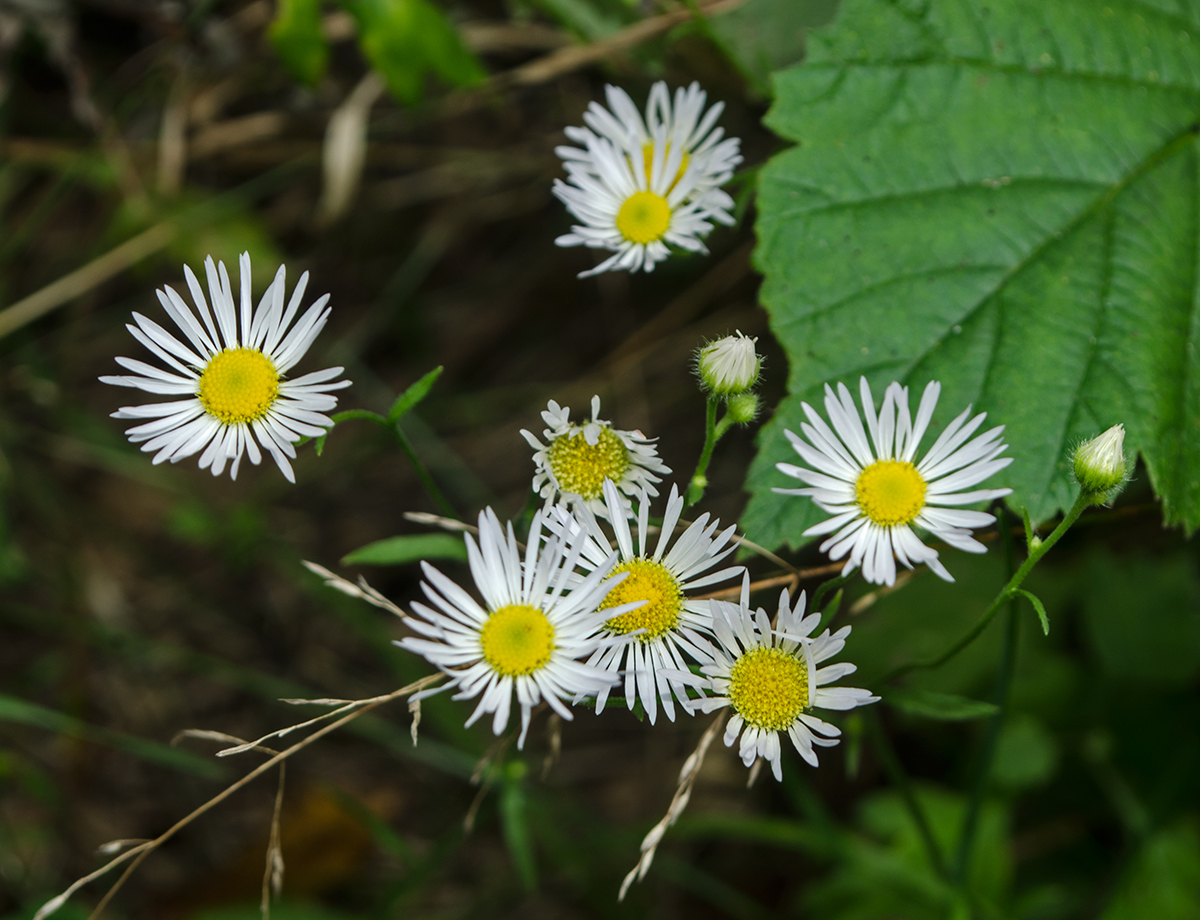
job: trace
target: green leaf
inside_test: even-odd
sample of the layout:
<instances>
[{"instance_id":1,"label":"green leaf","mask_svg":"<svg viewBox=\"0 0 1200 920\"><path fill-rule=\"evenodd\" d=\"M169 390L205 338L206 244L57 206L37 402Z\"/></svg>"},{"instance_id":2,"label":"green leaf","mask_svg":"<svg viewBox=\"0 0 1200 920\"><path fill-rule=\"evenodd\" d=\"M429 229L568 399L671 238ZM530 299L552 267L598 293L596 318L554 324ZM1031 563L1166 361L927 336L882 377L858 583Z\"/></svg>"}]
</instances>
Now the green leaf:
<instances>
[{"instance_id":1,"label":"green leaf","mask_svg":"<svg viewBox=\"0 0 1200 920\"><path fill-rule=\"evenodd\" d=\"M1022 589L1017 589L1015 593L1029 600L1039 618L1044 634L1048 635L1050 626L1048 617L1044 606L1040 599L1029 591Z\"/></svg>"},{"instance_id":2,"label":"green leaf","mask_svg":"<svg viewBox=\"0 0 1200 920\"><path fill-rule=\"evenodd\" d=\"M797 145L772 159L761 172L756 263L765 276L761 297L790 360L789 395L765 430L747 482L753 496L742 523L754 540L768 546L800 542L801 530L826 516L805 499L774 496L770 487L794 485L773 464L795 458L783 435L802 421L801 400L820 408L824 383L867 376L878 395L893 378L920 390L932 379L944 385L930 438L969 403L989 413L988 424L1004 424L1014 463L988 484L1014 488L1008 501L1039 523L1072 504L1068 446L1117 422L1126 423L1127 446L1141 453L1168 522L1200 527L1200 198L1200 5L1131 1L1099 5L1090 0L843 0L835 24L810 36L807 61L775 76L776 99L767 123Z\"/></svg>"},{"instance_id":3,"label":"green leaf","mask_svg":"<svg viewBox=\"0 0 1200 920\"><path fill-rule=\"evenodd\" d=\"M536 859L529 829L525 782L527 767L522 761L512 761L503 767L503 785L500 795L500 814L505 842L526 891L533 891L537 885Z\"/></svg>"},{"instance_id":4,"label":"green leaf","mask_svg":"<svg viewBox=\"0 0 1200 920\"><path fill-rule=\"evenodd\" d=\"M399 420L410 411L425 398L443 371L443 366L438 366L411 385L395 400L387 416L387 421L393 423Z\"/></svg>"},{"instance_id":5,"label":"green leaf","mask_svg":"<svg viewBox=\"0 0 1200 920\"><path fill-rule=\"evenodd\" d=\"M327 64L329 51L321 30L321 0L277 0L277 11L268 31L269 37L277 52L299 80L311 85L316 84L324 73Z\"/></svg>"},{"instance_id":6,"label":"green leaf","mask_svg":"<svg viewBox=\"0 0 1200 920\"><path fill-rule=\"evenodd\" d=\"M1153 917L1157 920L1188 920L1200 915L1200 836L1194 820L1188 820L1172 828L1157 832L1141 848L1102 916L1102 920L1140 920Z\"/></svg>"},{"instance_id":7,"label":"green leaf","mask_svg":"<svg viewBox=\"0 0 1200 920\"><path fill-rule=\"evenodd\" d=\"M77 737L121 751L143 760L186 773L210 779L223 777L227 772L221 765L183 750L146 739L90 724L61 712L5 694L0 694L0 721L28 725L58 734Z\"/></svg>"},{"instance_id":8,"label":"green leaf","mask_svg":"<svg viewBox=\"0 0 1200 920\"><path fill-rule=\"evenodd\" d=\"M454 26L439 9L427 0L342 0L342 4L357 20L361 49L374 68L382 74L394 96L409 105L420 101L427 73L431 70L450 85L470 85L481 81L485 75L483 67L465 45Z\"/></svg>"},{"instance_id":9,"label":"green leaf","mask_svg":"<svg viewBox=\"0 0 1200 920\"><path fill-rule=\"evenodd\" d=\"M425 559L440 559L467 560L467 552L463 539L449 534L419 534L397 536L370 543L346 555L341 561L343 565L401 565Z\"/></svg>"},{"instance_id":10,"label":"green leaf","mask_svg":"<svg viewBox=\"0 0 1200 920\"><path fill-rule=\"evenodd\" d=\"M803 55L805 34L809 29L830 22L837 4L832 0L750 0L727 13L710 19L711 34L757 92L766 96L770 91L770 74L799 61Z\"/></svg>"},{"instance_id":11,"label":"green leaf","mask_svg":"<svg viewBox=\"0 0 1200 920\"><path fill-rule=\"evenodd\" d=\"M917 717L945 721L959 721L979 719L995 715L999 710L995 704L971 699L954 694L915 689L900 689L886 691L882 694L885 702L906 714Z\"/></svg>"},{"instance_id":12,"label":"green leaf","mask_svg":"<svg viewBox=\"0 0 1200 920\"><path fill-rule=\"evenodd\" d=\"M587 41L595 41L612 34L635 19L628 7L615 0L553 0L534 0L536 5Z\"/></svg>"}]
</instances>

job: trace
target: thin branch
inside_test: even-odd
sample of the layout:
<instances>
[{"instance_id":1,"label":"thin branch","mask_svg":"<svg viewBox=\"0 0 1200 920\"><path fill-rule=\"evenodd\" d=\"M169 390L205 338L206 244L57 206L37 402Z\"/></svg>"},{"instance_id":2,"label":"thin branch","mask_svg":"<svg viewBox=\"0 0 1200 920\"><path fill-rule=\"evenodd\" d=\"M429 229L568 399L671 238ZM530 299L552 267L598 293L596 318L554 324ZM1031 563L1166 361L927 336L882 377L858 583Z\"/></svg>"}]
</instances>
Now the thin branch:
<instances>
[{"instance_id":1,"label":"thin branch","mask_svg":"<svg viewBox=\"0 0 1200 920\"><path fill-rule=\"evenodd\" d=\"M73 883L63 892L44 904L34 916L34 920L42 920L56 911L76 892L85 885L127 862L132 862L90 915L88 920L96 920L123 883L149 854L184 828L257 778L321 738L335 731L351 721L388 701L418 692L444 677L440 674L432 674L371 702L316 731L289 748L265 761L256 768L177 822L157 838L133 847L103 866Z\"/></svg>"}]
</instances>

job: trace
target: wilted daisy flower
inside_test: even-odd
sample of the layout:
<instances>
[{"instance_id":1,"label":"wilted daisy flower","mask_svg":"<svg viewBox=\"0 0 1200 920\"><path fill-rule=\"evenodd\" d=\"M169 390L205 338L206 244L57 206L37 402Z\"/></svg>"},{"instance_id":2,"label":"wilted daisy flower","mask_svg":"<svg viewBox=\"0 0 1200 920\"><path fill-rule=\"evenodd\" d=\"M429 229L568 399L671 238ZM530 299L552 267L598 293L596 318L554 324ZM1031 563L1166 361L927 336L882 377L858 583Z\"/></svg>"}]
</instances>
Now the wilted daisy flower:
<instances>
[{"instance_id":1,"label":"wilted daisy flower","mask_svg":"<svg viewBox=\"0 0 1200 920\"><path fill-rule=\"evenodd\" d=\"M465 725L470 726L484 714L491 712L493 733L500 734L508 724L514 691L521 710L521 730L517 747L523 746L533 707L544 699L557 714L570 721L572 714L562 701L597 693L613 681L605 670L579 662L605 640L596 633L601 621L593 615L611 587L603 583L617 560L613 553L582 581L573 573L583 540L579 532L568 542L552 535L542 546L542 512L534 514L523 563L511 523L505 531L490 507L479 515L479 544L466 534L469 567L483 603L478 603L457 584L428 563L421 563L426 580L421 587L436 609L417 602L411 606L420 617L405 617L405 625L426 638L407 637L396 644L428 659L452 679L444 686L419 694L418 698L456 687L455 699L481 699Z\"/></svg>"},{"instance_id":2,"label":"wilted daisy flower","mask_svg":"<svg viewBox=\"0 0 1200 920\"><path fill-rule=\"evenodd\" d=\"M782 779L780 734L785 732L803 758L814 767L819 763L813 746L834 747L841 731L811 714L812 709L847 710L879 700L865 689L826 686L857 670L850 662L818 668L819 664L841 652L852 627L846 626L831 636L828 629L815 638L810 637L822 618L818 612L804 618L805 596L803 592L792 609L786 588L780 596L777 625L773 631L765 609L752 612L748 602L748 584L744 584L740 604L712 601L713 630L719 645L709 647L701 672L709 678L708 688L713 695L698 704L707 713L727 706L733 710L723 740L728 747L741 735L739 754L747 768L760 756L769 762L776 780Z\"/></svg>"},{"instance_id":3,"label":"wilted daisy flower","mask_svg":"<svg viewBox=\"0 0 1200 920\"><path fill-rule=\"evenodd\" d=\"M613 637L635 634L634 641L598 649L587 662L617 677L624 675L626 703L631 710L638 698L653 725L660 701L668 719L675 720L674 700L690 715L695 702L688 699L684 685L673 675L688 669L681 653L696 657L697 632L710 630L709 600L690 600L686 594L736 577L744 568L738 565L711 571L737 547L731 540L736 529L735 524L717 534L718 522L704 513L676 540L673 536L685 503L673 484L659 534L651 553L649 539L650 496L643 491L638 508L638 541L635 548L620 496L611 481L604 482L604 492L620 558L611 577L625 576L599 606L605 632ZM609 563L609 541L590 512L581 509L578 520L584 525L589 538L582 546L579 568L593 574ZM560 534L570 531L576 520L562 508L547 525ZM597 694L597 712L603 711L610 689L607 684Z\"/></svg>"},{"instance_id":4,"label":"wilted daisy flower","mask_svg":"<svg viewBox=\"0 0 1200 920\"><path fill-rule=\"evenodd\" d=\"M599 419L600 397L594 396L591 403L592 419L578 426L570 421L570 409L551 400L542 415L547 427L542 434L548 443L544 444L527 429L520 432L535 452L536 470L532 487L546 502L547 508L561 496L568 495L579 498L593 513L605 516L608 512L603 493L604 480L612 480L626 495L637 495L644 489L651 495L658 494L653 484L661 481L660 473L668 474L672 471L658 458L654 439L648 439L638 431L615 430L609 421Z\"/></svg>"},{"instance_id":5,"label":"wilted daisy flower","mask_svg":"<svg viewBox=\"0 0 1200 920\"><path fill-rule=\"evenodd\" d=\"M707 252L701 240L713 229L712 221L732 225L733 200L718 187L730 179L740 159L738 139L722 140L723 129L713 127L724 106L719 103L704 113L705 94L694 82L688 90L678 89L673 108L665 83L657 82L651 92L645 120L622 89L606 87L612 112L593 102L583 117L590 128L567 127L565 133L584 148L563 146L556 149L568 172L568 182L556 180L553 191L581 223L555 241L559 245L608 249L616 254L579 277L617 269L650 271L671 253L667 244L691 251Z\"/></svg>"},{"instance_id":6,"label":"wilted daisy flower","mask_svg":"<svg viewBox=\"0 0 1200 920\"><path fill-rule=\"evenodd\" d=\"M200 318L175 290L168 286L156 292L164 309L183 335L183 340L137 312L132 315L137 325L126 324L132 335L159 358L167 370L131 358L117 357L116 361L135 375L100 377L102 382L181 398L124 408L112 414L113 418L150 420L127 430L128 438L145 452L156 451L153 462L178 461L203 450L198 464L218 477L231 460L230 475L235 479L244 453L257 465L261 460L260 446L270 453L288 481L296 481L288 458L296 458L294 443L302 437L322 436L334 423L325 414L338 404L330 392L350 385L350 380L333 381L344 369L336 366L287 381L285 374L303 357L329 318L328 293L317 299L294 324L308 283L308 272L302 274L285 309L285 267L281 266L256 309L252 307L250 254L243 252L240 262L240 312L236 306L230 280L223 262L215 265L211 256L205 262L212 312L197 278L186 264L183 270Z\"/></svg>"},{"instance_id":7,"label":"wilted daisy flower","mask_svg":"<svg viewBox=\"0 0 1200 920\"><path fill-rule=\"evenodd\" d=\"M969 420L970 406L947 427L920 461L914 464L916 452L930 422L942 385L932 381L924 391L914 422L910 415L908 389L894 382L888 387L877 415L866 377L860 380L860 398L870 434L870 443L849 390L839 382L837 395L827 384L825 403L833 431L807 402L801 405L811 424L800 424L804 439L786 430L795 451L814 469L778 462L779 471L809 484L809 488L772 490L779 493L810 496L816 505L834 517L804 531L804 536L834 533L820 546L834 561L849 555L842 575L861 565L868 582L894 584L897 560L909 568L923 562L942 579L953 581L934 550L921 542L911 528L914 524L954 547L981 554L987 549L971 536L970 530L993 523L994 515L951 507L992 500L1012 493L1010 488L968 490L1013 462L1011 457L998 457L1007 447L1000 439L1004 426L995 427L968 441L987 415L982 412Z\"/></svg>"}]
</instances>

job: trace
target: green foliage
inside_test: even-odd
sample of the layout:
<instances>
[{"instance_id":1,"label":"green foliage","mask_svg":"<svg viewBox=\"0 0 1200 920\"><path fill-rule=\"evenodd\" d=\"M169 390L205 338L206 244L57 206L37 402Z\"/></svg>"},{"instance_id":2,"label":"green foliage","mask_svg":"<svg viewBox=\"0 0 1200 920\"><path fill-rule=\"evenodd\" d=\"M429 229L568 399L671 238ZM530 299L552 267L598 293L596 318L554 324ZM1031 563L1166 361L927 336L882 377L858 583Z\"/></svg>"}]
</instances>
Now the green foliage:
<instances>
[{"instance_id":1,"label":"green foliage","mask_svg":"<svg viewBox=\"0 0 1200 920\"><path fill-rule=\"evenodd\" d=\"M524 761L514 760L502 766L502 781L499 804L501 821L505 842L526 891L533 891L537 885L537 874L536 859L529 827L527 808L526 777L528 771Z\"/></svg>"},{"instance_id":2,"label":"green foliage","mask_svg":"<svg viewBox=\"0 0 1200 920\"><path fill-rule=\"evenodd\" d=\"M1149 917L1158 920L1190 920L1200 915L1200 835L1194 821L1188 821L1153 835L1142 847L1102 916L1102 920L1142 920Z\"/></svg>"},{"instance_id":3,"label":"green foliage","mask_svg":"<svg viewBox=\"0 0 1200 920\"><path fill-rule=\"evenodd\" d=\"M1200 672L1200 584L1193 561L1185 556L1164 559L1097 553L1089 560L1082 589L1086 633L1105 673L1121 680L1129 679L1181 686L1191 683Z\"/></svg>"},{"instance_id":4,"label":"green foliage","mask_svg":"<svg viewBox=\"0 0 1200 920\"><path fill-rule=\"evenodd\" d=\"M985 718L996 714L999 710L995 704L971 699L957 695L917 689L899 689L886 691L883 698L888 704L909 715L918 717L944 721L959 721Z\"/></svg>"},{"instance_id":5,"label":"green foliage","mask_svg":"<svg viewBox=\"0 0 1200 920\"><path fill-rule=\"evenodd\" d=\"M866 799L859 812L863 835L849 838L843 857L828 879L814 884L806 901L813 914L827 920L876 920L882 916L899 920L945 920L949 916L964 916L962 894L936 875L928 860L916 824L897 793L883 792ZM968 878L972 895L994 906L1007 896L1012 874L1012 862L1008 847L1007 814L999 804L987 803L982 810ZM963 797L927 787L917 795L934 837L944 854L956 844L965 806Z\"/></svg>"},{"instance_id":6,"label":"green foliage","mask_svg":"<svg viewBox=\"0 0 1200 920\"><path fill-rule=\"evenodd\" d=\"M443 366L438 366L411 385L401 394L397 398L388 413L387 418L388 422L394 423L400 420L426 397L443 371Z\"/></svg>"},{"instance_id":7,"label":"green foliage","mask_svg":"<svg viewBox=\"0 0 1200 920\"><path fill-rule=\"evenodd\" d=\"M775 157L761 172L756 263L766 277L761 296L790 361L789 395L766 430L747 482L754 495L742 523L757 542L798 544L802 529L825 516L807 500L777 497L769 488L789 484L773 466L792 457L782 433L802 421L801 400L820 406L823 383L866 375L878 391L894 378L919 389L935 378L945 386L934 430L972 402L1005 428L1015 462L996 482L1014 488L1011 504L1041 522L1072 503L1068 447L1123 420L1130 449L1141 452L1168 521L1195 530L1200 521L1200 352L1196 351L1200 174L1196 124L1200 121L1200 9L1193 4L1118 3L1099 8L1089 0L940 0L916 3L845 0L833 25L810 37L807 62L777 75L769 127L799 145Z\"/></svg>"},{"instance_id":8,"label":"green foliage","mask_svg":"<svg viewBox=\"0 0 1200 920\"><path fill-rule=\"evenodd\" d=\"M0 694L0 721L26 725L104 745L144 760L182 772L211 779L225 777L226 770L218 764L185 751L142 738L109 729L94 726L66 714L5 694Z\"/></svg>"},{"instance_id":9,"label":"green foliage","mask_svg":"<svg viewBox=\"0 0 1200 920\"><path fill-rule=\"evenodd\" d=\"M269 29L269 36L276 50L285 63L300 80L311 85L316 84L324 73L328 59L329 51L321 31L321 0L278 0L276 16Z\"/></svg>"},{"instance_id":10,"label":"green foliage","mask_svg":"<svg viewBox=\"0 0 1200 920\"><path fill-rule=\"evenodd\" d=\"M1053 735L1036 719L1026 716L1020 716L1006 721L999 737L991 770L991 778L998 786L1013 790L1042 785L1053 777L1059 762L1059 749Z\"/></svg>"},{"instance_id":11,"label":"green foliage","mask_svg":"<svg viewBox=\"0 0 1200 920\"><path fill-rule=\"evenodd\" d=\"M587 41L595 41L613 33L634 20L629 5L618 0L535 0L536 5Z\"/></svg>"},{"instance_id":12,"label":"green foliage","mask_svg":"<svg viewBox=\"0 0 1200 920\"><path fill-rule=\"evenodd\" d=\"M1039 619L1044 635L1048 635L1050 626L1048 616L1043 603L1037 596L1026 590L1022 589L1017 589L1016 594L1028 600L1034 609Z\"/></svg>"},{"instance_id":13,"label":"green foliage","mask_svg":"<svg viewBox=\"0 0 1200 920\"><path fill-rule=\"evenodd\" d=\"M480 63L466 47L452 24L440 10L427 0L343 0L343 5L357 20L361 48L373 67L383 75L391 92L402 102L414 104L420 100L427 72L432 71L451 85L471 85L483 79L485 73Z\"/></svg>"},{"instance_id":14,"label":"green foliage","mask_svg":"<svg viewBox=\"0 0 1200 920\"><path fill-rule=\"evenodd\" d=\"M711 33L758 94L767 95L771 93L770 74L800 61L803 53L805 32L810 29L827 23L833 16L836 4L833 0L751 0L725 14L710 19Z\"/></svg>"},{"instance_id":15,"label":"green foliage","mask_svg":"<svg viewBox=\"0 0 1200 920\"><path fill-rule=\"evenodd\" d=\"M401 535L370 543L346 555L341 561L343 565L402 565L422 560L441 559L466 560L467 552L462 538L448 534L434 534Z\"/></svg>"}]
</instances>

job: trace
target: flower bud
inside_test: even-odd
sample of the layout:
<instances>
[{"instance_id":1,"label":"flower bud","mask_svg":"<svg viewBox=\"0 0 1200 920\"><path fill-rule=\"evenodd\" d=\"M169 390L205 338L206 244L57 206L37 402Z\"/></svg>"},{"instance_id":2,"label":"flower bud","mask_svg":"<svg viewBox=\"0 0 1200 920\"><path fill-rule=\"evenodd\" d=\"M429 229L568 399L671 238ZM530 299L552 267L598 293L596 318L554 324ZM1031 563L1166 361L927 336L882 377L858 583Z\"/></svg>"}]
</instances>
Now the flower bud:
<instances>
[{"instance_id":1,"label":"flower bud","mask_svg":"<svg viewBox=\"0 0 1200 920\"><path fill-rule=\"evenodd\" d=\"M1123 451L1124 431L1122 424L1117 424L1098 436L1080 445L1074 452L1073 461L1074 476L1083 490L1096 495L1098 505L1114 499L1127 478L1127 462Z\"/></svg>"},{"instance_id":2,"label":"flower bud","mask_svg":"<svg viewBox=\"0 0 1200 920\"><path fill-rule=\"evenodd\" d=\"M731 397L749 390L757 383L761 367L761 359L755 351L756 338L745 337L739 330L736 335L723 337L700 348L697 353L697 365L702 387L713 395L720 397Z\"/></svg>"},{"instance_id":3,"label":"flower bud","mask_svg":"<svg viewBox=\"0 0 1200 920\"><path fill-rule=\"evenodd\" d=\"M730 420L737 424L748 424L754 420L759 410L759 400L756 394L746 392L729 398L726 404L726 413Z\"/></svg>"}]
</instances>

